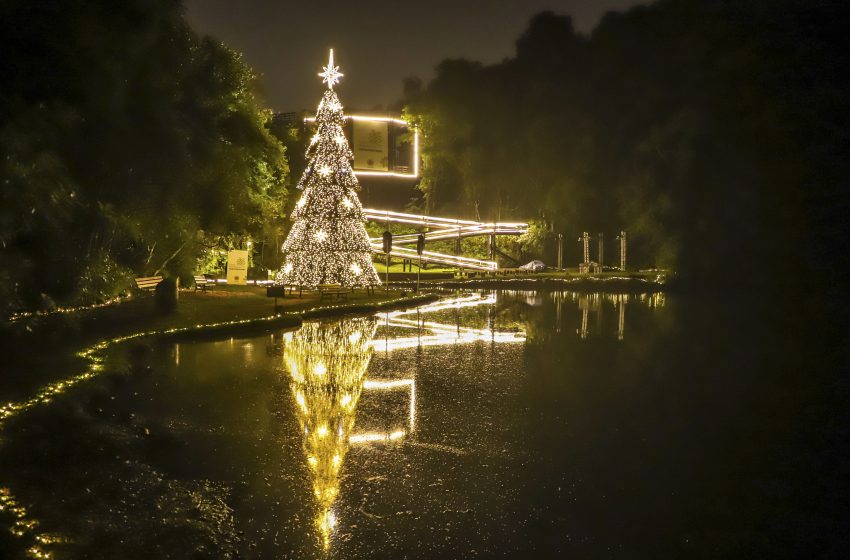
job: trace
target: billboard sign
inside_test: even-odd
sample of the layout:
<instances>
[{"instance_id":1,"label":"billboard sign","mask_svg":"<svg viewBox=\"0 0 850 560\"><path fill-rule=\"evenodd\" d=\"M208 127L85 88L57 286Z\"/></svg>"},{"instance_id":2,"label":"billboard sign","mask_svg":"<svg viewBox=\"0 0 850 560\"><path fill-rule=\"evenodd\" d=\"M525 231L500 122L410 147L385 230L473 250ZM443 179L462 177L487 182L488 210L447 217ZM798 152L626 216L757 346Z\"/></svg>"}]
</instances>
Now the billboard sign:
<instances>
[{"instance_id":1,"label":"billboard sign","mask_svg":"<svg viewBox=\"0 0 850 560\"><path fill-rule=\"evenodd\" d=\"M354 170L383 171L388 171L389 156L388 127L388 121L358 120L353 121L352 137L353 135Z\"/></svg>"},{"instance_id":2,"label":"billboard sign","mask_svg":"<svg viewBox=\"0 0 850 560\"><path fill-rule=\"evenodd\" d=\"M248 254L247 250L232 250L228 252L227 267L227 284L245 285L247 280L248 260Z\"/></svg>"},{"instance_id":3,"label":"billboard sign","mask_svg":"<svg viewBox=\"0 0 850 560\"><path fill-rule=\"evenodd\" d=\"M419 131L403 120L389 117L354 115L344 116L346 135L354 155L353 171L356 176L389 176L403 178L417 178L419 174ZM303 119L307 123L315 123L315 118L310 117Z\"/></svg>"}]
</instances>

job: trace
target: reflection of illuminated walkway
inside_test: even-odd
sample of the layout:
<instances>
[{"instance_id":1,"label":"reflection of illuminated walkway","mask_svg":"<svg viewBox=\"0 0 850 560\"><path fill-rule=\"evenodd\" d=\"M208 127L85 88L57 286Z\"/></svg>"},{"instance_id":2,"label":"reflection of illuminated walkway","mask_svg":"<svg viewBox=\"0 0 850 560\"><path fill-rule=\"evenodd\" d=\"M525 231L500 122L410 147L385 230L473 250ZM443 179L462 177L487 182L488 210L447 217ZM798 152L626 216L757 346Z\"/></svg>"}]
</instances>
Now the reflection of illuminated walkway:
<instances>
[{"instance_id":1,"label":"reflection of illuminated walkway","mask_svg":"<svg viewBox=\"0 0 850 560\"><path fill-rule=\"evenodd\" d=\"M416 430L416 380L412 378L366 378L365 374L375 350L389 352L404 349L440 345L465 344L481 341L493 343L516 343L525 341L525 332L504 332L460 326L459 319L454 325L420 319L422 315L447 310L495 304L495 296L470 295L442 301L415 309L380 314L374 317L346 319L331 323L305 323L299 331L285 334L283 353L285 365L292 379L291 386L295 409L302 432L303 448L313 484L313 492L319 511L315 519L315 524L322 546L327 549L337 521L334 505L339 494L340 476L346 454L351 446L401 442ZM409 411L404 425L386 431L354 432L356 411L363 394L368 391L382 392L409 391ZM373 339L379 318L383 328L416 331L412 336L387 337L377 340Z\"/></svg>"},{"instance_id":2,"label":"reflection of illuminated walkway","mask_svg":"<svg viewBox=\"0 0 850 560\"><path fill-rule=\"evenodd\" d=\"M525 332L500 332L493 329L481 329L421 320L421 315L440 311L496 304L495 294L484 296L475 294L441 301L414 309L398 311L377 315L384 320L382 326L417 330L416 336L405 336L372 340L372 346L376 351L389 352L405 349L425 347L474 343L480 341L495 343L517 343L525 341ZM386 433L370 432L354 434L349 438L351 444L383 443L400 440L414 431L416 414L415 379L409 379L379 380L366 379L362 390L395 390L408 388L410 393L409 428L400 428ZM419 317L412 319L406 317L415 314Z\"/></svg>"},{"instance_id":3,"label":"reflection of illuminated walkway","mask_svg":"<svg viewBox=\"0 0 850 560\"><path fill-rule=\"evenodd\" d=\"M466 344L481 341L496 343L516 343L525 341L525 332L501 332L494 329L473 328L417 319L409 319L404 316L415 314L420 315L443 310L496 304L496 295L481 296L476 294L438 302L416 309L399 311L386 314L385 327L409 328L417 330L417 336L388 338L372 342L376 350L388 352L401 349L428 346Z\"/></svg>"},{"instance_id":4,"label":"reflection of illuminated walkway","mask_svg":"<svg viewBox=\"0 0 850 560\"><path fill-rule=\"evenodd\" d=\"M415 408L416 404L415 395L415 379L381 380L370 379L364 382L363 390L378 390L385 391L409 388L409 428L410 434L415 430ZM396 441L406 436L408 432L404 429L398 429L391 432L382 433L378 432L368 432L353 434L349 437L350 444L358 444Z\"/></svg>"}]
</instances>

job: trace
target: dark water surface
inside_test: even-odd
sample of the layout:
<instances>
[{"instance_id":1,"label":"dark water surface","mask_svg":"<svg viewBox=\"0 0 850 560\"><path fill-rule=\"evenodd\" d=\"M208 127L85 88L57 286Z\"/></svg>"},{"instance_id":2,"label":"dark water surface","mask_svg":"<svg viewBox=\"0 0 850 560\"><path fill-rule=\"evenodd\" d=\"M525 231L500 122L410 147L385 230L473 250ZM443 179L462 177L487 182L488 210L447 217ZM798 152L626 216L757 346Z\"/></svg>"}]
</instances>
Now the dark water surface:
<instances>
[{"instance_id":1,"label":"dark water surface","mask_svg":"<svg viewBox=\"0 0 850 560\"><path fill-rule=\"evenodd\" d=\"M847 433L830 414L838 391L825 382L829 363L812 364L806 339L765 308L683 302L673 297L500 292L465 294L416 310L317 323L259 338L201 342L128 342L113 348L102 372L7 420L0 457L0 522L9 529L0 539L7 551L26 542L30 555L51 554L55 558L618 558L731 557L768 553L777 558L838 556L846 542L842 517L847 468L836 448Z\"/></svg>"}]
</instances>

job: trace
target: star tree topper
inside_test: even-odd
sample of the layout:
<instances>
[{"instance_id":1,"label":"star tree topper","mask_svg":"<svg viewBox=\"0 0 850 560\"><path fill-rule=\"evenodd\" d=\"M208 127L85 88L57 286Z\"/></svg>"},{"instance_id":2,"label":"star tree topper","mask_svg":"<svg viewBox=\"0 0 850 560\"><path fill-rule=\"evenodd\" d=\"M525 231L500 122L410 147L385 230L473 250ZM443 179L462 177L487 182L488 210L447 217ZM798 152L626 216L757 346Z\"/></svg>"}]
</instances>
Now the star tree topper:
<instances>
[{"instance_id":1,"label":"star tree topper","mask_svg":"<svg viewBox=\"0 0 850 560\"><path fill-rule=\"evenodd\" d=\"M330 49L328 66L323 67L324 72L317 74L323 78L323 82L328 84L329 89L333 89L333 87L340 79L344 74L338 72L340 66L334 66L333 49Z\"/></svg>"}]
</instances>

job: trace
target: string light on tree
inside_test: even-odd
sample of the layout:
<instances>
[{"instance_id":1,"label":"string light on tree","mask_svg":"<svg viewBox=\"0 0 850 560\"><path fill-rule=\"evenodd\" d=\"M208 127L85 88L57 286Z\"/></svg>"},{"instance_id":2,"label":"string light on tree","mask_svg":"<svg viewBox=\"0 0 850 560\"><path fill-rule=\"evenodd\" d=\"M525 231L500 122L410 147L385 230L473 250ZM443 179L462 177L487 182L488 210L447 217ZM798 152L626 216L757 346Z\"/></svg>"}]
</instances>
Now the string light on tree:
<instances>
[{"instance_id":1,"label":"string light on tree","mask_svg":"<svg viewBox=\"0 0 850 560\"><path fill-rule=\"evenodd\" d=\"M276 278L278 283L313 288L321 284L338 284L348 287L369 286L381 284L371 259L371 248L365 226L365 216L356 191L360 189L352 168L353 155L343 132L343 118L342 106L333 87L343 75L335 65L331 49L328 63L320 74L327 86L316 114L317 131L307 150L307 165L297 187L304 191L291 215L294 223L283 245L284 263Z\"/></svg>"}]
</instances>

